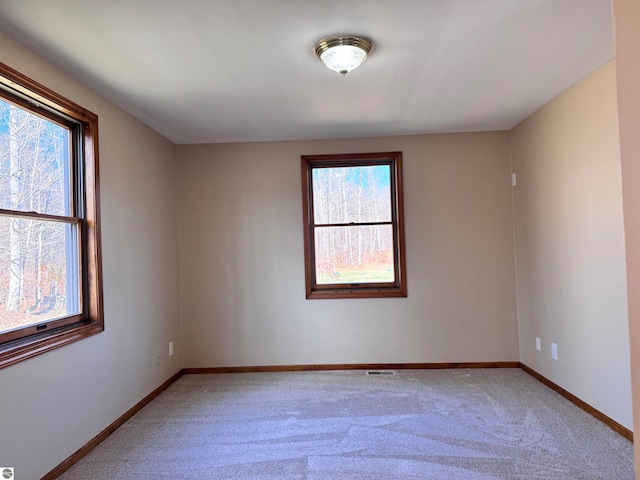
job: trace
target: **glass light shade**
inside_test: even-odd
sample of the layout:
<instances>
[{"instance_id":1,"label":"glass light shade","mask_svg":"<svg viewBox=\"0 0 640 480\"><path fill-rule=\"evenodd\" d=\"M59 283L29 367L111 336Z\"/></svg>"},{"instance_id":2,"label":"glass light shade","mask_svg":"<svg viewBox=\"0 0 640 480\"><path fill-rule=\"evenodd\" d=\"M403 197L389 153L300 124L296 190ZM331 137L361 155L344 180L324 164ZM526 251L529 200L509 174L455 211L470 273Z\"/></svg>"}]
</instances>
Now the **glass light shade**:
<instances>
[{"instance_id":1,"label":"glass light shade","mask_svg":"<svg viewBox=\"0 0 640 480\"><path fill-rule=\"evenodd\" d=\"M328 68L337 72L343 75L356 68L367 58L367 53L359 47L347 45L342 45L333 47L322 53L320 57L323 62Z\"/></svg>"},{"instance_id":2,"label":"glass light shade","mask_svg":"<svg viewBox=\"0 0 640 480\"><path fill-rule=\"evenodd\" d=\"M362 38L351 36L336 36L325 38L316 44L315 49L315 53L324 64L329 68L343 75L356 68L366 59L371 50L372 45L369 41Z\"/></svg>"}]
</instances>

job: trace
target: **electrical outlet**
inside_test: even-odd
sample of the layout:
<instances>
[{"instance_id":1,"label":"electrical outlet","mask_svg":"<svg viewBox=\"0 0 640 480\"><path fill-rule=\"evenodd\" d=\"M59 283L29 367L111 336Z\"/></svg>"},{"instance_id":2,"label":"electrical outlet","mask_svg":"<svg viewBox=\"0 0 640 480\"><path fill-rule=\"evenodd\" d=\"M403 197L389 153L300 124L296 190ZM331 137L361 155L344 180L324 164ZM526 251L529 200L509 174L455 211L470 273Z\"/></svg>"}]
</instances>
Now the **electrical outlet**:
<instances>
[{"instance_id":1,"label":"electrical outlet","mask_svg":"<svg viewBox=\"0 0 640 480\"><path fill-rule=\"evenodd\" d=\"M159 365L161 362L161 358L160 353L157 349L156 352L156 365Z\"/></svg>"},{"instance_id":2,"label":"electrical outlet","mask_svg":"<svg viewBox=\"0 0 640 480\"><path fill-rule=\"evenodd\" d=\"M172 341L170 342L169 343L169 356L173 356L174 352L174 348L173 341Z\"/></svg>"},{"instance_id":3,"label":"electrical outlet","mask_svg":"<svg viewBox=\"0 0 640 480\"><path fill-rule=\"evenodd\" d=\"M556 343L551 343L551 356L553 360L558 360L558 356L557 345Z\"/></svg>"},{"instance_id":4,"label":"electrical outlet","mask_svg":"<svg viewBox=\"0 0 640 480\"><path fill-rule=\"evenodd\" d=\"M541 339L538 337L536 337L536 350L540 352L541 350Z\"/></svg>"}]
</instances>

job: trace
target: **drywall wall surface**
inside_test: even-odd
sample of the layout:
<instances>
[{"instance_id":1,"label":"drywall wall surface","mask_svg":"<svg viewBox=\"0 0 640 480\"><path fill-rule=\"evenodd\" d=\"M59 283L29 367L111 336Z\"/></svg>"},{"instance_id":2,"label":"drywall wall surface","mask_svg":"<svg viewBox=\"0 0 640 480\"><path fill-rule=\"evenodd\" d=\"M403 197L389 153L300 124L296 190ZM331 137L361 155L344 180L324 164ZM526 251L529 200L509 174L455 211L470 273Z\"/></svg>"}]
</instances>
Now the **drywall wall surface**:
<instances>
[{"instance_id":1,"label":"drywall wall surface","mask_svg":"<svg viewBox=\"0 0 640 480\"><path fill-rule=\"evenodd\" d=\"M95 336L0 370L0 465L15 467L16 479L40 479L181 368L181 336L179 304L178 220L175 146L113 105L93 93L6 37L0 35L0 61L99 115L100 200L101 204L105 331ZM169 340L175 341L176 355L167 359ZM156 348L161 354L161 363L157 366L155 360Z\"/></svg>"},{"instance_id":2,"label":"drywall wall surface","mask_svg":"<svg viewBox=\"0 0 640 480\"><path fill-rule=\"evenodd\" d=\"M511 131L513 169L517 176L514 199L520 352L521 361L626 427L631 429L631 403L625 262L615 66L612 61L531 116ZM558 360L552 360L551 342L557 344ZM541 351L536 351L536 337L541 338Z\"/></svg>"},{"instance_id":3,"label":"drywall wall surface","mask_svg":"<svg viewBox=\"0 0 640 480\"><path fill-rule=\"evenodd\" d=\"M518 360L508 132L289 142L178 146L181 234L182 297L186 367L197 367L388 362L477 362ZM408 298L305 300L301 174L300 155L403 151Z\"/></svg>"},{"instance_id":4,"label":"drywall wall surface","mask_svg":"<svg viewBox=\"0 0 640 480\"><path fill-rule=\"evenodd\" d=\"M634 432L640 431L640 141L640 64L640 52L637 47L640 43L640 2L636 0L613 0L614 11L616 54L616 70L620 143L623 185L623 199L627 263L627 288L629 312L629 325L631 349L631 369L632 373ZM636 476L640 474L640 441L635 441Z\"/></svg>"}]
</instances>

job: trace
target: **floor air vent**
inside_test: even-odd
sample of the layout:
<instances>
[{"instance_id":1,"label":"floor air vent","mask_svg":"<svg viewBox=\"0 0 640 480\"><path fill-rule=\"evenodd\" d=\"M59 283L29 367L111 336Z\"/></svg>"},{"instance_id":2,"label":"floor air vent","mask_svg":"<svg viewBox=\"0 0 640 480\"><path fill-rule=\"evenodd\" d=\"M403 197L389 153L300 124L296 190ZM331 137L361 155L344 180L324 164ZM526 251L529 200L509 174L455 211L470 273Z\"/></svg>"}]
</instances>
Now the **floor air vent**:
<instances>
[{"instance_id":1,"label":"floor air vent","mask_svg":"<svg viewBox=\"0 0 640 480\"><path fill-rule=\"evenodd\" d=\"M395 375L395 371L381 370L369 370L371 371L367 371L367 375L374 376L384 376Z\"/></svg>"}]
</instances>

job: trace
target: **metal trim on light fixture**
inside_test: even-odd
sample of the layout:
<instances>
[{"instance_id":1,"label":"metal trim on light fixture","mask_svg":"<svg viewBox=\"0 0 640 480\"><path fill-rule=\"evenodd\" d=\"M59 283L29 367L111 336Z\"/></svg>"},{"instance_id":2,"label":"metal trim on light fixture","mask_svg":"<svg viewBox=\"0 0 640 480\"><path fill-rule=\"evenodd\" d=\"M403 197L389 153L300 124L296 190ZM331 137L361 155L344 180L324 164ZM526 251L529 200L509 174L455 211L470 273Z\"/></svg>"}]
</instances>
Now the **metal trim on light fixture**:
<instances>
[{"instance_id":1,"label":"metal trim on light fixture","mask_svg":"<svg viewBox=\"0 0 640 480\"><path fill-rule=\"evenodd\" d=\"M324 38L315 44L314 50L317 57L329 68L336 71L342 75L346 75L351 70L358 67L367 58L371 51L372 47L372 42L364 38L351 35L337 35ZM324 53L336 47L340 47L341 46L355 47L363 52L363 57L356 65L349 68L345 67L341 69L334 68L328 65L322 57Z\"/></svg>"}]
</instances>

